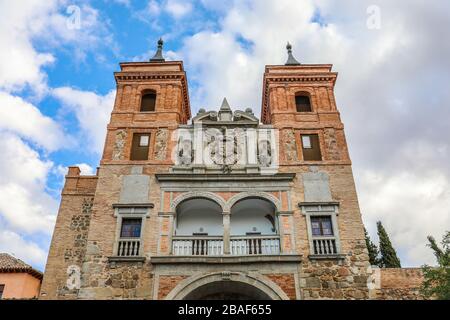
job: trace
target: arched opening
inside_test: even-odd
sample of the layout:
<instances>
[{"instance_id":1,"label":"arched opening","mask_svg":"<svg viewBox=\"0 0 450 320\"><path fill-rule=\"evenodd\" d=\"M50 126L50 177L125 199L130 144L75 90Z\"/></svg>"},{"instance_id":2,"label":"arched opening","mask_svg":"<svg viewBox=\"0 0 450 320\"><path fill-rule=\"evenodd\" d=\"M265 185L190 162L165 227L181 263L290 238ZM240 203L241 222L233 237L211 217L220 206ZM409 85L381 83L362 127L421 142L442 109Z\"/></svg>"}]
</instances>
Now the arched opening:
<instances>
[{"instance_id":1,"label":"arched opening","mask_svg":"<svg viewBox=\"0 0 450 320\"><path fill-rule=\"evenodd\" d=\"M275 216L275 206L269 201L265 199L255 198L246 198L237 202L231 209L231 235L233 236L254 234L263 235L277 235Z\"/></svg>"},{"instance_id":2,"label":"arched opening","mask_svg":"<svg viewBox=\"0 0 450 320\"><path fill-rule=\"evenodd\" d=\"M175 230L172 245L173 254L178 255L219 255L223 254L223 223L222 208L215 201L204 198L194 198L185 200L176 207L176 219Z\"/></svg>"},{"instance_id":3,"label":"arched opening","mask_svg":"<svg viewBox=\"0 0 450 320\"><path fill-rule=\"evenodd\" d=\"M272 300L269 295L257 288L253 286L243 282L235 281L215 281L201 286L195 289L187 295L185 296L184 300Z\"/></svg>"},{"instance_id":4,"label":"arched opening","mask_svg":"<svg viewBox=\"0 0 450 320\"><path fill-rule=\"evenodd\" d=\"M275 207L273 203L266 199L258 198L245 198L235 203L231 209L230 232L231 237L230 242L231 250L232 254L279 254L279 243L278 228L275 213Z\"/></svg>"},{"instance_id":5,"label":"arched opening","mask_svg":"<svg viewBox=\"0 0 450 320\"><path fill-rule=\"evenodd\" d=\"M177 206L176 212L177 216L176 221L176 228L175 235L198 235L221 236L223 235L223 228L222 209L217 203L209 199L203 198L197 198L193 199L189 199L182 202Z\"/></svg>"},{"instance_id":6,"label":"arched opening","mask_svg":"<svg viewBox=\"0 0 450 320\"><path fill-rule=\"evenodd\" d=\"M156 101L156 92L155 92L151 90L147 90L142 93L140 111L143 112L150 112L155 111Z\"/></svg>"},{"instance_id":7,"label":"arched opening","mask_svg":"<svg viewBox=\"0 0 450 320\"><path fill-rule=\"evenodd\" d=\"M297 93L295 97L296 108L297 112L312 112L311 105L309 94L305 93Z\"/></svg>"}]
</instances>

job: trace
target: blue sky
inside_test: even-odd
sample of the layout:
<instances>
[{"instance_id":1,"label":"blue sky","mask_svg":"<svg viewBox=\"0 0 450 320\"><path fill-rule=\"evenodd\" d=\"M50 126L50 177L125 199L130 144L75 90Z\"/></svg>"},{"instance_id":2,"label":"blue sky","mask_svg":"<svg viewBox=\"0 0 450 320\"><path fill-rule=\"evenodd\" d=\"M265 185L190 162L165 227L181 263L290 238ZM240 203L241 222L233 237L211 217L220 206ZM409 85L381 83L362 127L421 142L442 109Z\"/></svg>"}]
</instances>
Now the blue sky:
<instances>
[{"instance_id":1,"label":"blue sky","mask_svg":"<svg viewBox=\"0 0 450 320\"><path fill-rule=\"evenodd\" d=\"M265 64L283 64L286 58L285 44L289 41L298 60L305 63L332 63L339 74L336 90L337 101L346 130L363 217L371 236L376 239L375 221L382 220L387 229L404 265L416 266L433 261L433 256L425 246L427 234L439 237L450 228L450 166L446 160L450 155L449 109L450 95L448 91L450 45L442 39L442 32L450 27L450 5L444 0L428 5L419 0L405 1L345 1L319 0L241 1L121 0L109 1L25 0L12 2L0 0L0 147L3 151L0 155L0 251L10 252L43 270L56 216L66 166L78 164L86 174L96 170L102 150L105 130L114 99L114 72L119 70L118 62L147 60L153 55L158 37L165 38L164 53L167 60L183 60L188 77L192 111L216 108L225 95L233 107L251 107L259 116L262 77Z\"/></svg>"}]
</instances>

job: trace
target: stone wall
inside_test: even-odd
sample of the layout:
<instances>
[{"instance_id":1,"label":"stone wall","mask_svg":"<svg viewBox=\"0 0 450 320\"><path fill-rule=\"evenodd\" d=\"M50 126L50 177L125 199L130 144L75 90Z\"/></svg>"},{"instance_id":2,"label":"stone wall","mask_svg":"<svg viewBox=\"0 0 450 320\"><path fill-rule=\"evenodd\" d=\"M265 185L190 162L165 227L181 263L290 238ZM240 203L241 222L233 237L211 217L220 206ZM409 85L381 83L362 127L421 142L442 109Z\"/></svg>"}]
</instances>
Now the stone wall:
<instances>
[{"instance_id":1,"label":"stone wall","mask_svg":"<svg viewBox=\"0 0 450 320\"><path fill-rule=\"evenodd\" d=\"M367 271L368 262L364 255L359 255L355 262L354 256L347 257L340 259L317 260L305 261L300 270L300 284L302 292L302 298L306 300L313 299L367 299L369 296L367 285L368 276Z\"/></svg>"},{"instance_id":2,"label":"stone wall","mask_svg":"<svg viewBox=\"0 0 450 320\"><path fill-rule=\"evenodd\" d=\"M148 264L144 264L140 262L108 262L107 258L99 254L94 254L94 248L89 248L91 254L87 256L83 268L84 276L81 285L82 285L77 298L80 299L151 299L153 285L151 272L151 268Z\"/></svg>"},{"instance_id":3,"label":"stone wall","mask_svg":"<svg viewBox=\"0 0 450 320\"><path fill-rule=\"evenodd\" d=\"M391 300L422 300L424 297L419 290L423 281L423 274L421 268L374 268L374 272L373 274L376 282L375 288L370 293L372 299Z\"/></svg>"},{"instance_id":4,"label":"stone wall","mask_svg":"<svg viewBox=\"0 0 450 320\"><path fill-rule=\"evenodd\" d=\"M93 199L97 183L97 176L80 176L80 169L77 167L70 167L62 193L61 202L54 231L40 294L40 299L71 299L76 298L79 286L81 266L85 255L87 241L87 237L92 213Z\"/></svg>"}]
</instances>

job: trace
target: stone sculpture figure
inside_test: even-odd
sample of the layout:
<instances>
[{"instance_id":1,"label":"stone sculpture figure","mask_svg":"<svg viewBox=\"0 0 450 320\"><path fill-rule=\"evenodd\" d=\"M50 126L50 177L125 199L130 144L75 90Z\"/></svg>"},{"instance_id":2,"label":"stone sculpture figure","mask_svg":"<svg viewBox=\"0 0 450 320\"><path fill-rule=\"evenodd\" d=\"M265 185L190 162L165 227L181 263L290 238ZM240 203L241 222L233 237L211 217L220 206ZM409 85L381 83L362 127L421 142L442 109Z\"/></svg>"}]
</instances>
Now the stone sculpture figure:
<instances>
[{"instance_id":1,"label":"stone sculpture figure","mask_svg":"<svg viewBox=\"0 0 450 320\"><path fill-rule=\"evenodd\" d=\"M296 142L295 135L293 130L289 130L284 132L284 143L286 160L291 161L296 161L298 160Z\"/></svg>"},{"instance_id":2,"label":"stone sculpture figure","mask_svg":"<svg viewBox=\"0 0 450 320\"><path fill-rule=\"evenodd\" d=\"M267 167L271 165L272 161L271 145L269 140L263 140L258 143L258 157L259 163L263 166Z\"/></svg>"},{"instance_id":3,"label":"stone sculpture figure","mask_svg":"<svg viewBox=\"0 0 450 320\"><path fill-rule=\"evenodd\" d=\"M178 152L177 157L178 155L178 161L180 165L189 165L192 163L193 159L192 141L189 139L184 139L182 136L179 140L178 145Z\"/></svg>"},{"instance_id":4,"label":"stone sculpture figure","mask_svg":"<svg viewBox=\"0 0 450 320\"><path fill-rule=\"evenodd\" d=\"M112 159L115 160L123 160L123 152L124 146L126 141L127 133L124 129L117 131L116 136L115 144L114 145Z\"/></svg>"},{"instance_id":5,"label":"stone sculpture figure","mask_svg":"<svg viewBox=\"0 0 450 320\"><path fill-rule=\"evenodd\" d=\"M158 160L165 160L166 156L167 144L168 134L168 130L166 129L159 129L156 134L155 151L155 159Z\"/></svg>"},{"instance_id":6,"label":"stone sculpture figure","mask_svg":"<svg viewBox=\"0 0 450 320\"><path fill-rule=\"evenodd\" d=\"M334 128L327 128L324 130L324 134L325 142L327 147L327 151L331 160L340 160L340 153L339 149L337 145L336 133Z\"/></svg>"}]
</instances>

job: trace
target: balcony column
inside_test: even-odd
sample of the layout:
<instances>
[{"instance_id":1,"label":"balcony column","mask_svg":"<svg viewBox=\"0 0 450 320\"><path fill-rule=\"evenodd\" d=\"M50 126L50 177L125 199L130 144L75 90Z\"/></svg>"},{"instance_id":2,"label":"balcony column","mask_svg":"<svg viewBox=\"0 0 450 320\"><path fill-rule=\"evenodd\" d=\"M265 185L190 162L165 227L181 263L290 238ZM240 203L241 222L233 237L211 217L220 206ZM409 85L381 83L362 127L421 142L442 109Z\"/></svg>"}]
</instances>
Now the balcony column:
<instances>
[{"instance_id":1,"label":"balcony column","mask_svg":"<svg viewBox=\"0 0 450 320\"><path fill-rule=\"evenodd\" d=\"M230 212L223 212L223 228L224 232L223 237L223 249L225 255L230 254Z\"/></svg>"}]
</instances>

